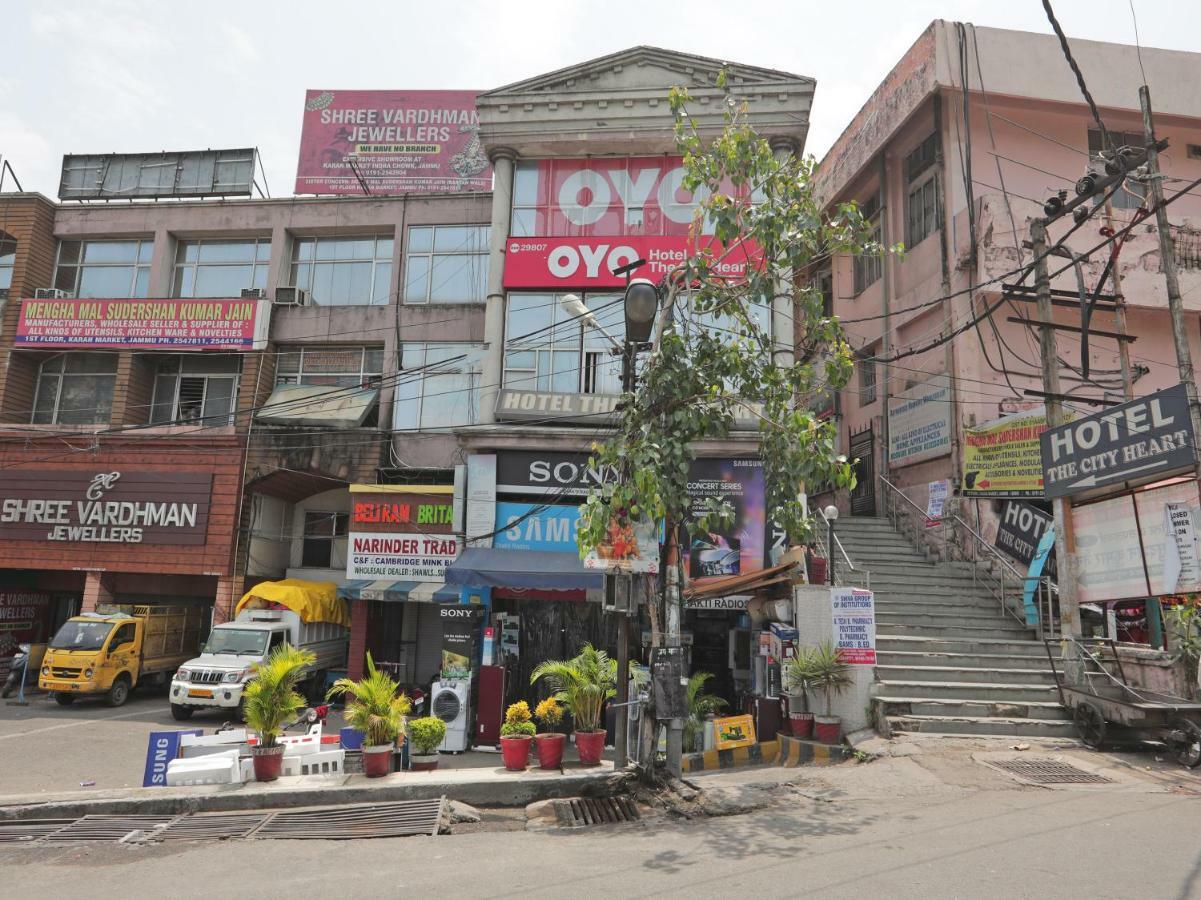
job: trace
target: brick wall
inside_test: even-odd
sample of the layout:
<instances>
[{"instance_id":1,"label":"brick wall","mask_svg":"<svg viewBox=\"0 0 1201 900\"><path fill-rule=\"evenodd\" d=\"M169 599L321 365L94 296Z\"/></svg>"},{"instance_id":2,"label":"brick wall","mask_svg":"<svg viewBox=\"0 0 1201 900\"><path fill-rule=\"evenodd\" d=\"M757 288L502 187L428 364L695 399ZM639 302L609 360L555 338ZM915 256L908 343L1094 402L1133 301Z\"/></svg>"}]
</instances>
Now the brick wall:
<instances>
[{"instance_id":1,"label":"brick wall","mask_svg":"<svg viewBox=\"0 0 1201 900\"><path fill-rule=\"evenodd\" d=\"M0 334L6 338L0 348L0 421L28 423L33 404L37 367L41 354L11 354L8 338L15 332L19 317L20 299L32 295L36 289L50 287L53 274L55 247L53 228L55 211L52 202L38 194L18 194L0 196L0 231L17 240L17 247L12 281L7 302L0 303Z\"/></svg>"}]
</instances>

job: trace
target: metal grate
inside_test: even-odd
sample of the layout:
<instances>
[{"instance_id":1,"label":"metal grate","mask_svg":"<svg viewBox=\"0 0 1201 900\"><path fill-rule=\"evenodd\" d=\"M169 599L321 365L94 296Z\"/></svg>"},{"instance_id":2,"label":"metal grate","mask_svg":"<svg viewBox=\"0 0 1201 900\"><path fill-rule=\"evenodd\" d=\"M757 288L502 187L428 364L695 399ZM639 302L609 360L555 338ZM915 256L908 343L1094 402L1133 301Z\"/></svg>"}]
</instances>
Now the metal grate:
<instances>
[{"instance_id":1,"label":"metal grate","mask_svg":"<svg viewBox=\"0 0 1201 900\"><path fill-rule=\"evenodd\" d=\"M273 813L225 813L185 815L172 822L152 836L153 840L169 841L186 840L210 840L247 837L272 817Z\"/></svg>"},{"instance_id":2,"label":"metal grate","mask_svg":"<svg viewBox=\"0 0 1201 900\"><path fill-rule=\"evenodd\" d=\"M1002 761L992 761L991 765L1025 780L1040 784L1079 783L1110 783L1111 779L1075 767L1062 761L1050 759L1015 759Z\"/></svg>"},{"instance_id":3,"label":"metal grate","mask_svg":"<svg viewBox=\"0 0 1201 900\"><path fill-rule=\"evenodd\" d=\"M623 797L616 798L576 798L564 802L570 812L570 827L578 827L635 821L640 818L637 808L630 799Z\"/></svg>"},{"instance_id":4,"label":"metal grate","mask_svg":"<svg viewBox=\"0 0 1201 900\"><path fill-rule=\"evenodd\" d=\"M147 833L163 827L172 821L173 816L139 815L87 815L43 837L46 842L67 842L118 841L135 832Z\"/></svg>"},{"instance_id":5,"label":"metal grate","mask_svg":"<svg viewBox=\"0 0 1201 900\"><path fill-rule=\"evenodd\" d=\"M220 684L226 672L219 670L203 669L205 670L195 670L191 672L189 681L194 684Z\"/></svg>"},{"instance_id":6,"label":"metal grate","mask_svg":"<svg viewBox=\"0 0 1201 900\"><path fill-rule=\"evenodd\" d=\"M34 841L47 836L73 823L75 819L32 819L21 821L10 821L0 822L0 843L17 843Z\"/></svg>"},{"instance_id":7,"label":"metal grate","mask_svg":"<svg viewBox=\"0 0 1201 900\"><path fill-rule=\"evenodd\" d=\"M436 835L439 827L444 801L444 797L435 800L405 801L392 803L324 808L302 811L277 813L253 833L254 838L333 840L406 836L423 834Z\"/></svg>"}]
</instances>

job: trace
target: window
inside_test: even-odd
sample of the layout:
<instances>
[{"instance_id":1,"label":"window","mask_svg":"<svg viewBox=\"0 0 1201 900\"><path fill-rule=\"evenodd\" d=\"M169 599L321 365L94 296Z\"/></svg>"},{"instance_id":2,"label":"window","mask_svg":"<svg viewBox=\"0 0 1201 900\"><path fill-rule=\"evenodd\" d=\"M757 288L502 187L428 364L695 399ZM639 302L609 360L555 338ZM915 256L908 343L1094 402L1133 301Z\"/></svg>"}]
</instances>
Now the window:
<instances>
[{"instance_id":1,"label":"window","mask_svg":"<svg viewBox=\"0 0 1201 900\"><path fill-rule=\"evenodd\" d=\"M339 347L310 347L282 346L278 352L276 371L276 385L296 385L342 387L369 386L377 384L382 376L383 350L379 348L357 346Z\"/></svg>"},{"instance_id":2,"label":"window","mask_svg":"<svg viewBox=\"0 0 1201 900\"><path fill-rule=\"evenodd\" d=\"M938 197L938 181L935 163L937 154L937 136L933 133L906 157L904 166L907 188L905 245L909 248L915 247L932 233L940 228L941 221Z\"/></svg>"},{"instance_id":3,"label":"window","mask_svg":"<svg viewBox=\"0 0 1201 900\"><path fill-rule=\"evenodd\" d=\"M136 634L136 626L132 623L126 623L117 628L109 643L108 648L110 652L119 649L124 645L132 644L135 640Z\"/></svg>"},{"instance_id":4,"label":"window","mask_svg":"<svg viewBox=\"0 0 1201 900\"><path fill-rule=\"evenodd\" d=\"M349 517L348 513L306 511L305 516L301 566L308 568L332 568L333 545L336 538L344 538L348 533Z\"/></svg>"},{"instance_id":5,"label":"window","mask_svg":"<svg viewBox=\"0 0 1201 900\"><path fill-rule=\"evenodd\" d=\"M15 239L0 236L0 290L6 290L10 289L13 277L17 243Z\"/></svg>"},{"instance_id":6,"label":"window","mask_svg":"<svg viewBox=\"0 0 1201 900\"><path fill-rule=\"evenodd\" d=\"M150 424L202 424L208 426L231 425L242 359L235 355L168 356L158 361L150 420Z\"/></svg>"},{"instance_id":7,"label":"window","mask_svg":"<svg viewBox=\"0 0 1201 900\"><path fill-rule=\"evenodd\" d=\"M63 425L106 424L110 419L117 364L117 353L77 353L71 352L52 357L43 362L40 370L32 420L32 424L59 424Z\"/></svg>"},{"instance_id":8,"label":"window","mask_svg":"<svg viewBox=\"0 0 1201 900\"><path fill-rule=\"evenodd\" d=\"M178 242L171 296L187 298L238 298L244 289L266 288L271 246L270 239L251 239L247 240L184 240Z\"/></svg>"},{"instance_id":9,"label":"window","mask_svg":"<svg viewBox=\"0 0 1201 900\"><path fill-rule=\"evenodd\" d=\"M859 384L859 406L866 406L877 401L877 372L875 359L861 357L856 362Z\"/></svg>"},{"instance_id":10,"label":"window","mask_svg":"<svg viewBox=\"0 0 1201 900\"><path fill-rule=\"evenodd\" d=\"M610 354L613 345L604 334L573 317L560 306L558 294L509 294L506 315L506 343L504 387L517 389L575 393L615 394L621 391L621 359ZM585 300L586 305L595 312L598 323L617 341L624 339L624 313L620 295L589 295Z\"/></svg>"},{"instance_id":11,"label":"window","mask_svg":"<svg viewBox=\"0 0 1201 900\"><path fill-rule=\"evenodd\" d=\"M154 243L148 240L64 240L59 243L54 283L56 288L67 291L80 298L140 298L148 296L151 258Z\"/></svg>"},{"instance_id":12,"label":"window","mask_svg":"<svg viewBox=\"0 0 1201 900\"><path fill-rule=\"evenodd\" d=\"M1144 205L1146 196L1146 186L1127 178L1123 184L1113 195L1111 199L1112 206L1116 209L1138 209ZM1109 137L1115 149L1126 146L1142 149L1146 147L1145 134L1109 131ZM1088 146L1090 158L1100 159L1101 150L1109 148L1104 147L1100 130L1088 129ZM1099 204L1107 192L1100 192L1094 199L1094 204Z\"/></svg>"},{"instance_id":13,"label":"window","mask_svg":"<svg viewBox=\"0 0 1201 900\"><path fill-rule=\"evenodd\" d=\"M397 380L393 428L399 430L442 428L474 424L478 419L481 344L451 343L405 343L401 352L401 371L415 373Z\"/></svg>"},{"instance_id":14,"label":"window","mask_svg":"<svg viewBox=\"0 0 1201 900\"><path fill-rule=\"evenodd\" d=\"M489 226L466 225L462 226L425 226L409 228L405 267L404 299L406 303L481 303L486 300L488 263Z\"/></svg>"},{"instance_id":15,"label":"window","mask_svg":"<svg viewBox=\"0 0 1201 900\"><path fill-rule=\"evenodd\" d=\"M882 257L875 253L856 255L853 260L853 293L857 296L881 278L882 269ZM860 210L864 218L871 226L870 240L879 245L882 237L879 203L875 196L860 205Z\"/></svg>"},{"instance_id":16,"label":"window","mask_svg":"<svg viewBox=\"0 0 1201 900\"><path fill-rule=\"evenodd\" d=\"M290 283L307 291L313 303L321 305L387 305L390 297L394 242L391 236L368 236L340 237L298 237L294 239Z\"/></svg>"}]
</instances>

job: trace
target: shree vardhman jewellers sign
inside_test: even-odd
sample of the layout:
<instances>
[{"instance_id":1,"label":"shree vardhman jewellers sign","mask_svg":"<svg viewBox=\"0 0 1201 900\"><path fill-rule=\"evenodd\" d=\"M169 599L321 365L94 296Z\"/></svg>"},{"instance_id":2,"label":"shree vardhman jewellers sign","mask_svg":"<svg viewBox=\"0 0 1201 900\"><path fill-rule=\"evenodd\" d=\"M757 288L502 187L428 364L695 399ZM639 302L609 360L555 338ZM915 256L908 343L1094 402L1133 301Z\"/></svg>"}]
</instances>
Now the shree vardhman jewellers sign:
<instances>
[{"instance_id":1,"label":"shree vardhman jewellers sign","mask_svg":"<svg viewBox=\"0 0 1201 900\"><path fill-rule=\"evenodd\" d=\"M0 539L15 540L96 543L198 545L205 544L212 483L210 472L168 472L11 469L0 473Z\"/></svg>"}]
</instances>

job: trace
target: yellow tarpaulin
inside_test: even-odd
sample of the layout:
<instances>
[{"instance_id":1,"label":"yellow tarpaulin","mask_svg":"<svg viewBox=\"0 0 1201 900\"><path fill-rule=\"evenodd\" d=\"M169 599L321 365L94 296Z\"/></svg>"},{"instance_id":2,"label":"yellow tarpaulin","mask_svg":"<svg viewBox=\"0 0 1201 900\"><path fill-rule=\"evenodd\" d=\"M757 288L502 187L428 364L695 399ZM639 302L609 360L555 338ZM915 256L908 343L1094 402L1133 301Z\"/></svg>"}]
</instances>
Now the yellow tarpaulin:
<instances>
[{"instance_id":1,"label":"yellow tarpaulin","mask_svg":"<svg viewBox=\"0 0 1201 900\"><path fill-rule=\"evenodd\" d=\"M245 594L236 606L235 615L245 609L265 608L268 603L275 603L297 612L304 622L325 622L350 627L350 619L345 602L336 596L337 585L333 582L316 582L297 579L286 579L278 581L260 583Z\"/></svg>"}]
</instances>

